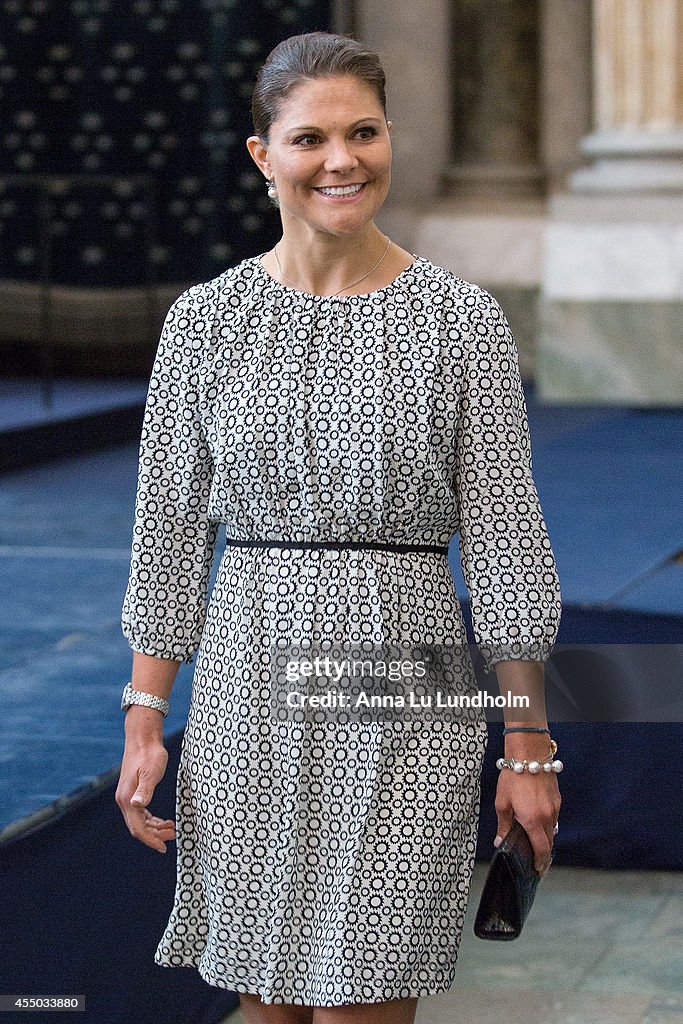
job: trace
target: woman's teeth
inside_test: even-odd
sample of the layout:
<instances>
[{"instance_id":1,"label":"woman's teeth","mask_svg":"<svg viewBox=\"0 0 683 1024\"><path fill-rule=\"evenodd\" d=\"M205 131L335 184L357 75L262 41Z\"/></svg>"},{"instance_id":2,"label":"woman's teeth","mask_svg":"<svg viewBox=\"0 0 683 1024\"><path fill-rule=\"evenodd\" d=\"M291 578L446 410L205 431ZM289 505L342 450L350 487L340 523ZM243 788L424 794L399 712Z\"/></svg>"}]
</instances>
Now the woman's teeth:
<instances>
[{"instance_id":1,"label":"woman's teeth","mask_svg":"<svg viewBox=\"0 0 683 1024\"><path fill-rule=\"evenodd\" d=\"M360 191L364 183L342 187L330 187L332 188L322 187L317 190L327 195L345 195L354 194Z\"/></svg>"}]
</instances>

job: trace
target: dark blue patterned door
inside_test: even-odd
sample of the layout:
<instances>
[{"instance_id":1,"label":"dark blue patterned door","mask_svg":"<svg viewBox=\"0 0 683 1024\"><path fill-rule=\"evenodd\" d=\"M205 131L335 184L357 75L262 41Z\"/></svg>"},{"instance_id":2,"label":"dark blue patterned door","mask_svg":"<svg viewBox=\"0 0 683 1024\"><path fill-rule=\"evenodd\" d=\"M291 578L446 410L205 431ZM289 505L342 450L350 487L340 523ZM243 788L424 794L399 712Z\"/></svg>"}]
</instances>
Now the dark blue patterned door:
<instances>
[{"instance_id":1,"label":"dark blue patterned door","mask_svg":"<svg viewBox=\"0 0 683 1024\"><path fill-rule=\"evenodd\" d=\"M245 149L245 139L251 132L249 101L258 66L278 40L296 33L329 27L329 0L27 0L5 0L0 15L0 102L4 110L0 148L0 279L31 281L47 278L54 284L117 287L208 279L244 257L270 248L278 235L279 217L266 198L263 180Z\"/></svg>"}]
</instances>

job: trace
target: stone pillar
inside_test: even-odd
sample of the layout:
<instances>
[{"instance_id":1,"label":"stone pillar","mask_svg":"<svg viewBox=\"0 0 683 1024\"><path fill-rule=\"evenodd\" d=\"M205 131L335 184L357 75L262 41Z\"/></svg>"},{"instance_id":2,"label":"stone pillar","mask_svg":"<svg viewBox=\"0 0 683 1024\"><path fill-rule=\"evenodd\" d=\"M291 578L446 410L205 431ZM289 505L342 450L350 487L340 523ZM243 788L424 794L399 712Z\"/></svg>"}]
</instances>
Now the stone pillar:
<instances>
[{"instance_id":1,"label":"stone pillar","mask_svg":"<svg viewBox=\"0 0 683 1024\"><path fill-rule=\"evenodd\" d=\"M571 187L575 192L652 191L683 190L683 0L594 0L593 12L594 112L595 131L583 140L582 151L595 162L592 167L578 171L571 179Z\"/></svg>"},{"instance_id":2,"label":"stone pillar","mask_svg":"<svg viewBox=\"0 0 683 1024\"><path fill-rule=\"evenodd\" d=\"M354 36L356 27L355 22L355 4L354 0L332 0L331 5L331 31L343 34Z\"/></svg>"},{"instance_id":3,"label":"stone pillar","mask_svg":"<svg viewBox=\"0 0 683 1024\"><path fill-rule=\"evenodd\" d=\"M593 0L593 67L594 129L580 147L593 163L569 176L569 191L551 197L546 235L537 372L538 395L542 400L675 407L683 404L683 198L683 0Z\"/></svg>"},{"instance_id":4,"label":"stone pillar","mask_svg":"<svg viewBox=\"0 0 683 1024\"><path fill-rule=\"evenodd\" d=\"M542 0L449 0L449 62L447 66L452 115L449 131L448 165L443 167L443 197L423 212L415 231L413 249L459 275L489 289L503 305L515 335L523 377L530 378L533 368L544 219L543 194L544 176L541 157L541 82L540 51L542 32L540 13Z\"/></svg>"},{"instance_id":5,"label":"stone pillar","mask_svg":"<svg viewBox=\"0 0 683 1024\"><path fill-rule=\"evenodd\" d=\"M580 149L582 139L592 130L591 69L592 49L591 40L591 0L541 0L541 122L540 145L547 194L565 190L568 175L584 163Z\"/></svg>"},{"instance_id":6,"label":"stone pillar","mask_svg":"<svg viewBox=\"0 0 683 1024\"><path fill-rule=\"evenodd\" d=\"M379 52L387 75L387 115L394 123L392 134L393 159L392 182L388 199L377 219L378 226L400 245L410 251L415 251L416 235L421 213L441 192L442 174L448 160L451 125L449 55L449 0L395 0L388 6L386 0L357 0L353 5L352 27L355 37Z\"/></svg>"},{"instance_id":7,"label":"stone pillar","mask_svg":"<svg viewBox=\"0 0 683 1024\"><path fill-rule=\"evenodd\" d=\"M445 175L450 195L459 198L504 200L540 196L543 190L543 175L539 155L539 0L451 0L452 18L453 133L451 159Z\"/></svg>"},{"instance_id":8,"label":"stone pillar","mask_svg":"<svg viewBox=\"0 0 683 1024\"><path fill-rule=\"evenodd\" d=\"M449 0L396 0L389 7L385 0L360 0L355 8L353 21L357 38L380 52L387 77L387 115L394 123L392 134L394 160L390 202L395 205L412 205L426 203L439 193L442 171L448 159L450 137L449 16Z\"/></svg>"}]
</instances>

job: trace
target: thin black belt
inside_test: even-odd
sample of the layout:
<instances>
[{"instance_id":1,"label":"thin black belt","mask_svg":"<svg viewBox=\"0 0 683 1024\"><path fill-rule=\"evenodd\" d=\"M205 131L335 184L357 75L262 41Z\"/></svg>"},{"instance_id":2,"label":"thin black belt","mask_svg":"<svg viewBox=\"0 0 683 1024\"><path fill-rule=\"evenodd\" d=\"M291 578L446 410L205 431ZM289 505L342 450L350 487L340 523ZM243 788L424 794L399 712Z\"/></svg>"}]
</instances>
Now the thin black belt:
<instances>
[{"instance_id":1,"label":"thin black belt","mask_svg":"<svg viewBox=\"0 0 683 1024\"><path fill-rule=\"evenodd\" d=\"M376 542L334 541L310 542L271 540L239 540L226 538L226 543L231 546L246 547L268 547L306 549L361 550L369 549L403 553L411 552L448 554L448 546L432 545L392 544Z\"/></svg>"}]
</instances>

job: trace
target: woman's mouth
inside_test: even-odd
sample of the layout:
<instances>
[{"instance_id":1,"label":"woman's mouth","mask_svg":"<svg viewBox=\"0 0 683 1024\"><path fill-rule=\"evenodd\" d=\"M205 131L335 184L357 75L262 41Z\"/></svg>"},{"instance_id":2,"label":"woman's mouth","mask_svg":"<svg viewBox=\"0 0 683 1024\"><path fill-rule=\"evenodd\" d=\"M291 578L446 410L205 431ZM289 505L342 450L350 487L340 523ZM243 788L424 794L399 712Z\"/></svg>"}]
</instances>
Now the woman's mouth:
<instances>
[{"instance_id":1,"label":"woman's mouth","mask_svg":"<svg viewBox=\"0 0 683 1024\"><path fill-rule=\"evenodd\" d=\"M367 183L363 182L341 186L325 186L313 189L319 194L329 200L336 201L343 201L347 202L352 201L363 193Z\"/></svg>"}]
</instances>

